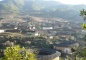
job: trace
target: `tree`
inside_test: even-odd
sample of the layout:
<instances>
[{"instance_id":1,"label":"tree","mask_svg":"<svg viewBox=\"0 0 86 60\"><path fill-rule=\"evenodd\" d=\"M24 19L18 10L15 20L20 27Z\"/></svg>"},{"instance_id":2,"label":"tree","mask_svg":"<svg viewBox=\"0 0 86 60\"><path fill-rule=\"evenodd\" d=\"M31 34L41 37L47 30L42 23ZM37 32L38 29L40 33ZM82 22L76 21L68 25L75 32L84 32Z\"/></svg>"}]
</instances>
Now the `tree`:
<instances>
[{"instance_id":1,"label":"tree","mask_svg":"<svg viewBox=\"0 0 86 60\"><path fill-rule=\"evenodd\" d=\"M84 9L80 11L80 17L81 15L84 19L85 22L86 18L86 10ZM86 23L83 23L82 26L85 31L86 29ZM86 42L86 34L84 38L85 40Z\"/></svg>"},{"instance_id":2,"label":"tree","mask_svg":"<svg viewBox=\"0 0 86 60\"><path fill-rule=\"evenodd\" d=\"M80 17L81 15L84 19L85 22L86 18L86 10L84 9L80 11Z\"/></svg>"},{"instance_id":3,"label":"tree","mask_svg":"<svg viewBox=\"0 0 86 60\"><path fill-rule=\"evenodd\" d=\"M20 46L18 44L17 46L9 47L6 48L4 52L4 57L0 59L3 60L36 60L36 55L35 54L30 51L32 50L29 50L25 51L27 50L23 47L24 48L20 48Z\"/></svg>"},{"instance_id":4,"label":"tree","mask_svg":"<svg viewBox=\"0 0 86 60\"><path fill-rule=\"evenodd\" d=\"M86 60L86 45L84 48L80 49L77 50L74 55L74 60ZM84 9L80 11L80 17L81 15L84 19L85 22L86 18L86 10ZM83 23L82 26L85 31L86 29L86 23ZM86 34L84 38L85 40L86 42Z\"/></svg>"},{"instance_id":5,"label":"tree","mask_svg":"<svg viewBox=\"0 0 86 60\"><path fill-rule=\"evenodd\" d=\"M82 58L82 60L86 60L86 45L85 47L81 49L77 49L79 50L75 53L74 57L75 55L75 60L77 60L76 57ZM80 11L80 17L81 15L84 19L85 22L86 18L86 10L84 9ZM85 31L86 29L86 23L83 23L82 26ZM86 34L84 38L86 41Z\"/></svg>"},{"instance_id":6,"label":"tree","mask_svg":"<svg viewBox=\"0 0 86 60\"><path fill-rule=\"evenodd\" d=\"M81 15L84 19L85 22L86 18L86 10L84 9L80 11L80 17ZM86 29L86 24L84 23L83 22L82 26L85 31Z\"/></svg>"}]
</instances>

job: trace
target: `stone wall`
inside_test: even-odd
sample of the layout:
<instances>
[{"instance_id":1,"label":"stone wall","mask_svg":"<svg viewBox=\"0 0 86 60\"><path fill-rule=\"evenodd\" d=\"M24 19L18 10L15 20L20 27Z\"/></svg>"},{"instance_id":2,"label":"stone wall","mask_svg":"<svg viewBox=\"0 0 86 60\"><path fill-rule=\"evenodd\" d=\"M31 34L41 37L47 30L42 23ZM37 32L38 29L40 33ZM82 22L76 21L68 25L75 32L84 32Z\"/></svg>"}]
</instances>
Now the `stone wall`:
<instances>
[{"instance_id":1,"label":"stone wall","mask_svg":"<svg viewBox=\"0 0 86 60\"><path fill-rule=\"evenodd\" d=\"M59 57L54 58L56 59L52 59L55 60L60 60Z\"/></svg>"}]
</instances>

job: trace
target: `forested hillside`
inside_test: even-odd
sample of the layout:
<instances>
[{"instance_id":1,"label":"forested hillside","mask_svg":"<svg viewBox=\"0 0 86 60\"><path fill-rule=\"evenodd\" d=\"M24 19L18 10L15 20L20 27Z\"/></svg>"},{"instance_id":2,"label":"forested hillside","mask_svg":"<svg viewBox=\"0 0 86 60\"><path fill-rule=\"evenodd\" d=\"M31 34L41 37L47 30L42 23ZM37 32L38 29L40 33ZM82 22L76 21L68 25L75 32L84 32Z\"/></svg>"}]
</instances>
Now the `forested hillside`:
<instances>
[{"instance_id":1,"label":"forested hillside","mask_svg":"<svg viewBox=\"0 0 86 60\"><path fill-rule=\"evenodd\" d=\"M0 1L0 12L1 10L0 15L7 14L12 14L10 13L18 14L22 14L20 13L25 14L27 14L31 16L41 17L50 18L61 18L65 20L72 21L76 21L74 20L78 21L82 21L82 18L78 15L80 14L80 10L85 9L86 7L85 5L67 5L60 3L56 1L50 1L36 0L2 0L4 1Z\"/></svg>"}]
</instances>

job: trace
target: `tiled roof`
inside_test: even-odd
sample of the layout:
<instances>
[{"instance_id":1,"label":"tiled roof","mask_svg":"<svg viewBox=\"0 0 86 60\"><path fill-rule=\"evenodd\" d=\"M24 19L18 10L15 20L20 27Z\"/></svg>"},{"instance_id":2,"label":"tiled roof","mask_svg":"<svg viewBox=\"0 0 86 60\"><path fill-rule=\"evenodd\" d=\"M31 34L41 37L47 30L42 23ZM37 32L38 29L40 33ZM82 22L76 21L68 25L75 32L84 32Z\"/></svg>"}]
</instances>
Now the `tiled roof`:
<instances>
[{"instance_id":1,"label":"tiled roof","mask_svg":"<svg viewBox=\"0 0 86 60\"><path fill-rule=\"evenodd\" d=\"M61 54L61 53L55 50L49 49L44 49L46 48L42 49L37 50L37 51L46 53L50 53L48 54L42 54L44 55L40 54L37 56L39 60L51 60L55 59L55 58L60 56Z\"/></svg>"}]
</instances>

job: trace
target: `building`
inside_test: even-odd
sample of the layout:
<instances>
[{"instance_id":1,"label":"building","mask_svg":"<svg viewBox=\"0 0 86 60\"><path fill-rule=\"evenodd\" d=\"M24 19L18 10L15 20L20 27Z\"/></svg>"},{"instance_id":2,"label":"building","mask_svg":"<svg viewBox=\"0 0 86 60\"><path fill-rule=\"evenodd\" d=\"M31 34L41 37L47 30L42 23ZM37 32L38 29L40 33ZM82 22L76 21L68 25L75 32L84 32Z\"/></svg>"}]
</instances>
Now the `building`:
<instances>
[{"instance_id":1,"label":"building","mask_svg":"<svg viewBox=\"0 0 86 60\"><path fill-rule=\"evenodd\" d=\"M13 29L15 26L15 24L8 22L6 23L1 23L2 26L0 28L5 29Z\"/></svg>"},{"instance_id":2,"label":"building","mask_svg":"<svg viewBox=\"0 0 86 60\"><path fill-rule=\"evenodd\" d=\"M9 32L16 33L20 33L20 30L14 29L9 29L5 30L5 32Z\"/></svg>"},{"instance_id":3,"label":"building","mask_svg":"<svg viewBox=\"0 0 86 60\"><path fill-rule=\"evenodd\" d=\"M79 45L77 42L73 41L64 41L66 40L63 41L59 43L55 43L53 44L53 48L61 52L61 53L68 54L72 54Z\"/></svg>"},{"instance_id":4,"label":"building","mask_svg":"<svg viewBox=\"0 0 86 60\"><path fill-rule=\"evenodd\" d=\"M5 32L5 30L0 30L0 34L1 33Z\"/></svg>"},{"instance_id":5,"label":"building","mask_svg":"<svg viewBox=\"0 0 86 60\"><path fill-rule=\"evenodd\" d=\"M52 30L54 28L52 27L42 27L43 30Z\"/></svg>"},{"instance_id":6,"label":"building","mask_svg":"<svg viewBox=\"0 0 86 60\"><path fill-rule=\"evenodd\" d=\"M36 50L38 51L38 54L37 58L40 60L61 60L59 58L61 54L61 53L55 50L50 49L46 49L45 48L41 49Z\"/></svg>"}]
</instances>

